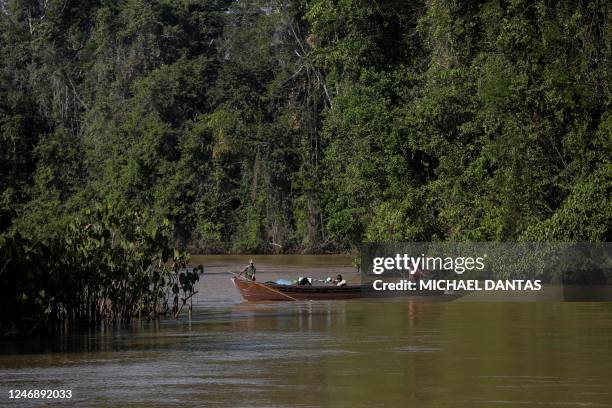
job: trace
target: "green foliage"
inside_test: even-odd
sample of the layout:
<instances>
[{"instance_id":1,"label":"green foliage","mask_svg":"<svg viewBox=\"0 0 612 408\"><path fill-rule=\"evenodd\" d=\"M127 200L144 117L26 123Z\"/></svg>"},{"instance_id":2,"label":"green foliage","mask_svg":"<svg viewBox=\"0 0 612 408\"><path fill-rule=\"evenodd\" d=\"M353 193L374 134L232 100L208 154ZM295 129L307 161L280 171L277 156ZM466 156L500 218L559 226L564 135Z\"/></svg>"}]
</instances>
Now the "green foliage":
<instances>
[{"instance_id":1,"label":"green foliage","mask_svg":"<svg viewBox=\"0 0 612 408\"><path fill-rule=\"evenodd\" d=\"M436 240L609 240L609 167L612 126L610 108L610 2L599 0L589 2L411 1L316 0L311 2L179 0L72 3L4 1L0 21L0 230L47 237L94 202L109 201L122 208L140 208L154 225L168 218L174 243L209 252L252 252L349 250L361 241Z\"/></svg>"},{"instance_id":2,"label":"green foliage","mask_svg":"<svg viewBox=\"0 0 612 408\"><path fill-rule=\"evenodd\" d=\"M135 316L151 317L166 311L169 291L191 293L199 275L185 271L188 259L186 254L172 248L170 223L166 221L151 227L140 211L120 211L108 205L85 211L85 215L44 239L28 238L17 232L0 236L0 261L3 280L2 290L3 310L1 331L3 335L26 335L38 329L52 328L55 323L64 322L71 326L89 325L104 322L126 321Z\"/></svg>"},{"instance_id":3,"label":"green foliage","mask_svg":"<svg viewBox=\"0 0 612 408\"><path fill-rule=\"evenodd\" d=\"M521 239L536 241L606 241L612 233L612 208L610 201L612 194L612 165L606 164L591 174L587 180L576 185L569 196L552 217L534 225L530 225Z\"/></svg>"},{"instance_id":4,"label":"green foliage","mask_svg":"<svg viewBox=\"0 0 612 408\"><path fill-rule=\"evenodd\" d=\"M423 4L415 26L405 34L412 42L397 49L412 56L399 63L365 39L377 29L363 31L363 25L384 17L384 3L378 8L347 2L315 2L309 14L313 28L321 37L315 55L335 55L359 37L386 59L367 58L357 64L349 58L336 58L328 79L328 88L337 90L332 108L325 112L325 130L330 142L326 150L328 229L337 239L387 241L447 239L497 241L524 239L577 240L609 240L609 173L610 145L610 91L608 86L610 53L609 33L610 7L606 2L584 3L572 2L561 5L487 2L458 2L449 0ZM329 58L320 61L322 69L330 69ZM350 79L333 73L351 71ZM352 56L361 55L355 47Z\"/></svg>"}]
</instances>

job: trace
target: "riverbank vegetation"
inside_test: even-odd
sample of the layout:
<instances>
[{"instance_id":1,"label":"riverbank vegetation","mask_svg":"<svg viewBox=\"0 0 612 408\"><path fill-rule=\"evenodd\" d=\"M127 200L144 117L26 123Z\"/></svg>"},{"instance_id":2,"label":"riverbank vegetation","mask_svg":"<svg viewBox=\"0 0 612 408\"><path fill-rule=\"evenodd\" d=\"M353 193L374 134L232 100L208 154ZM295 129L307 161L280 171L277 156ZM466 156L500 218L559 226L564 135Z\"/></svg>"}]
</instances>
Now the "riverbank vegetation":
<instances>
[{"instance_id":1,"label":"riverbank vegetation","mask_svg":"<svg viewBox=\"0 0 612 408\"><path fill-rule=\"evenodd\" d=\"M118 0L79 2L68 0L0 0L0 212L2 301L23 298L2 313L97 321L104 317L156 313L168 271L161 264L173 258L170 246L208 252L327 252L352 250L360 241L604 241L610 239L611 213L611 3L605 0L556 2L515 0L339 1ZM121 221L110 221L110 215L86 216L83 210L107 202L122 210ZM108 239L120 235L122 245Z\"/></svg>"},{"instance_id":2,"label":"riverbank vegetation","mask_svg":"<svg viewBox=\"0 0 612 408\"><path fill-rule=\"evenodd\" d=\"M28 335L36 332L57 329L99 325L103 323L124 323L135 317L148 319L171 312L178 315L180 297L187 300L194 291L194 285L198 278L198 269L187 270L188 255L171 247L170 223L166 221L158 225L148 225L142 213L135 211L119 211L108 205L90 210L53 234L35 238L24 236L18 230L0 236L0 272L2 279L0 294L2 313L0 332L2 336Z\"/></svg>"}]
</instances>

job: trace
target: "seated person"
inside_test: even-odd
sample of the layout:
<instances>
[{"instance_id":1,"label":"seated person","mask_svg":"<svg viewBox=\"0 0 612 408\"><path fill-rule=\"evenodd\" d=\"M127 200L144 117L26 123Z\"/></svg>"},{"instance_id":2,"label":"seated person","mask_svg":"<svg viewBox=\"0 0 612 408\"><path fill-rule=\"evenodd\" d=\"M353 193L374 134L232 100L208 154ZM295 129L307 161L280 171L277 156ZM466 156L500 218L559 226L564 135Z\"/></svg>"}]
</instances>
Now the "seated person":
<instances>
[{"instance_id":1,"label":"seated person","mask_svg":"<svg viewBox=\"0 0 612 408\"><path fill-rule=\"evenodd\" d=\"M346 286L347 284L346 280L344 279L343 278L341 274L338 274L336 278L332 280L332 283L336 286Z\"/></svg>"}]
</instances>

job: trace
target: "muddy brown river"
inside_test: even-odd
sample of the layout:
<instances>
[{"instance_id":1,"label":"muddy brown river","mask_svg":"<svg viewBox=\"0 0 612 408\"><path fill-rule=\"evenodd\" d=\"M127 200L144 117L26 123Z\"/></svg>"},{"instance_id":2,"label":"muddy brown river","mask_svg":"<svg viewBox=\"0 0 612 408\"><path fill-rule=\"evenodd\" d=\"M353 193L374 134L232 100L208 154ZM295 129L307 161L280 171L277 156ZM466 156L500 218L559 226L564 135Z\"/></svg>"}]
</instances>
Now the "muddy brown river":
<instances>
[{"instance_id":1,"label":"muddy brown river","mask_svg":"<svg viewBox=\"0 0 612 408\"><path fill-rule=\"evenodd\" d=\"M249 256L195 256L192 261L205 265L205 274L199 283L191 322L185 313L179 320L169 319L156 322L136 322L128 327L91 331L58 338L0 343L0 406L137 406L141 407L192 406L231 407L403 407L612 407L612 303L505 302L428 302L373 300L261 303L244 303L226 272L242 269ZM350 282L359 280L348 256L254 256L259 281L302 276L323 277L342 273ZM72 390L71 400L9 399L9 389L45 389Z\"/></svg>"}]
</instances>

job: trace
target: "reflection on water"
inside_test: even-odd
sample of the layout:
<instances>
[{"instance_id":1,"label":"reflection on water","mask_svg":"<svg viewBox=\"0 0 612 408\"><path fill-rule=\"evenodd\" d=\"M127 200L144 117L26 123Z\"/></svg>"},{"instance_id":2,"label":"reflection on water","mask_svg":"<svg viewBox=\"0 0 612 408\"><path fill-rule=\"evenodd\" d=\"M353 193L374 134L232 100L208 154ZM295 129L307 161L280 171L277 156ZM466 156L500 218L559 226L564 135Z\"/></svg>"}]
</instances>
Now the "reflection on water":
<instances>
[{"instance_id":1,"label":"reflection on water","mask_svg":"<svg viewBox=\"0 0 612 408\"><path fill-rule=\"evenodd\" d=\"M8 399L8 389L71 389L79 406L121 405L156 406L180 405L261 406L422 406L429 407L452 406L610 406L612 399L612 303L431 303L367 301L295 302L264 304L244 304L222 270L242 264L233 260L226 265L211 265L201 282L192 320L135 323L130 327L76 334L56 340L2 343L0 359L0 403L16 404ZM260 263L262 274L273 267L270 276L318 273L322 276L334 269L350 275L350 265L339 263L330 268L302 264L306 270ZM53 401L29 401L32 406L49 404Z\"/></svg>"}]
</instances>

